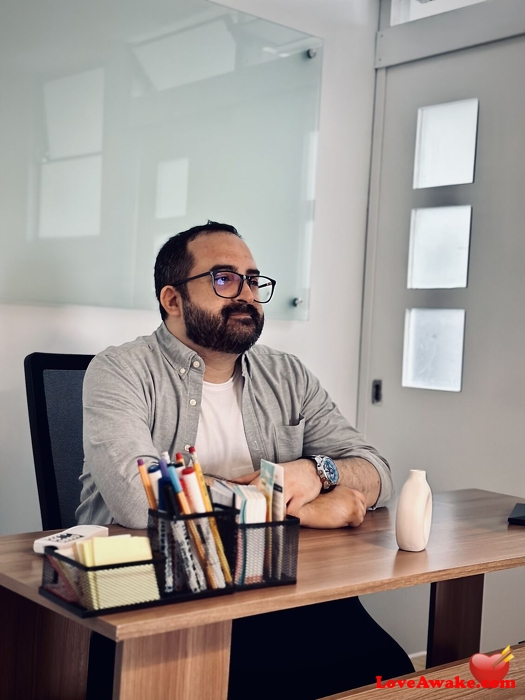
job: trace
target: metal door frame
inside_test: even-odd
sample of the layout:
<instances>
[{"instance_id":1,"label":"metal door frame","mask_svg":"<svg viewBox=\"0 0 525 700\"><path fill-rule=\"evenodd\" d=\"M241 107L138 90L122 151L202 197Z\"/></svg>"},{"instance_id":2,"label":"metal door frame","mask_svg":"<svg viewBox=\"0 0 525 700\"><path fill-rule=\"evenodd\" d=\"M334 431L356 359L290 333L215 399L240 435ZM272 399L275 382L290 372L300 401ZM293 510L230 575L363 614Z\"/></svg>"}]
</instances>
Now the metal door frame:
<instances>
[{"instance_id":1,"label":"metal door frame","mask_svg":"<svg viewBox=\"0 0 525 700\"><path fill-rule=\"evenodd\" d=\"M357 409L357 428L366 435L373 378L370 374L376 267L376 256L379 220L381 175L388 67L506 39L525 34L525 2L521 0L491 0L415 21L389 27L391 0L381 0L379 28L377 33L375 61L376 77L368 208L365 255Z\"/></svg>"}]
</instances>

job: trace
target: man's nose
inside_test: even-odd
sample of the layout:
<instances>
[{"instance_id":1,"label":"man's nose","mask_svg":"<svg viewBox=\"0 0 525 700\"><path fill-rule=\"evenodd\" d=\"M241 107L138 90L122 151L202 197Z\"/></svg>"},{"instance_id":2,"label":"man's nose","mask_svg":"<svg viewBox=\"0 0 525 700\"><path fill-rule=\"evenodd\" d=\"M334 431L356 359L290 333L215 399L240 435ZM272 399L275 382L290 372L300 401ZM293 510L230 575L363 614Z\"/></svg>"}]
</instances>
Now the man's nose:
<instances>
[{"instance_id":1,"label":"man's nose","mask_svg":"<svg viewBox=\"0 0 525 700\"><path fill-rule=\"evenodd\" d=\"M251 302L255 301L255 296L253 292L252 288L248 280L243 280L243 282L240 293L236 298L238 301L242 301Z\"/></svg>"}]
</instances>

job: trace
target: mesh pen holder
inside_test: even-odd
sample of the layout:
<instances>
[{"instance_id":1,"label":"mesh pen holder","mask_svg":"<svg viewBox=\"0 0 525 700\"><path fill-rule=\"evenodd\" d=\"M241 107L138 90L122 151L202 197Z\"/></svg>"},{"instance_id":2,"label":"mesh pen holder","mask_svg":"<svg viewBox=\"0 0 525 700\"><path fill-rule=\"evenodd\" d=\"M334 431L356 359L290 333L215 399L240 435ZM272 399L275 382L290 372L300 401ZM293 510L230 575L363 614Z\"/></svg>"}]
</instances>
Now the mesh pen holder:
<instances>
[{"instance_id":1,"label":"mesh pen holder","mask_svg":"<svg viewBox=\"0 0 525 700\"><path fill-rule=\"evenodd\" d=\"M300 522L298 518L288 515L284 521L280 521L250 524L237 524L237 551L234 582L235 590L242 590L262 587L292 584L297 582L297 565Z\"/></svg>"},{"instance_id":2,"label":"mesh pen holder","mask_svg":"<svg viewBox=\"0 0 525 700\"><path fill-rule=\"evenodd\" d=\"M219 508L209 513L176 516L170 517L166 512L149 510L148 534L153 552L163 557L164 565L156 569L157 577L161 598L174 601L232 593L234 589L233 585L236 541L236 510L231 508Z\"/></svg>"}]
</instances>

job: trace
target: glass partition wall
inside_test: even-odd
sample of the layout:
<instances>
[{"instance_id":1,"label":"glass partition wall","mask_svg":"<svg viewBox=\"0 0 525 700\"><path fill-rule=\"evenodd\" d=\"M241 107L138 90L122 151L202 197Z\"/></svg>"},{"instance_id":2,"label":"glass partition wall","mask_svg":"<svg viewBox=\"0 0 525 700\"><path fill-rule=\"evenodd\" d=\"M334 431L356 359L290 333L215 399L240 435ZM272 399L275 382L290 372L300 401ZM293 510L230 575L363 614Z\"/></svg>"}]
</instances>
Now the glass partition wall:
<instances>
[{"instance_id":1,"label":"glass partition wall","mask_svg":"<svg viewBox=\"0 0 525 700\"><path fill-rule=\"evenodd\" d=\"M0 112L1 159L0 164L0 301L7 302L83 304L145 309L156 308L153 283L153 263L160 246L173 234L211 219L235 225L251 248L262 272L278 280L275 296L266 312L271 318L304 319L308 316L310 260L315 198L315 170L323 43L317 38L202 0L24 0L0 0L0 83L3 97Z\"/></svg>"}]
</instances>

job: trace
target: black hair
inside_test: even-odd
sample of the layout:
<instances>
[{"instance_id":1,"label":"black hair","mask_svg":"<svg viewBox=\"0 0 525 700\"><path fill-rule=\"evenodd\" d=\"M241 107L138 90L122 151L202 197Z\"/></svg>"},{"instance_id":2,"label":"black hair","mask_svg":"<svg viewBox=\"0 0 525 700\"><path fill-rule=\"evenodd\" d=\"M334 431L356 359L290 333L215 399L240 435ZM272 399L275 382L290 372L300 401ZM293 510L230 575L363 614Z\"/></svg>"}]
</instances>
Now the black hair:
<instances>
[{"instance_id":1,"label":"black hair","mask_svg":"<svg viewBox=\"0 0 525 700\"><path fill-rule=\"evenodd\" d=\"M160 293L165 286L172 284L189 276L190 271L195 262L193 255L189 252L187 247L189 242L202 235L208 235L213 233L226 232L243 239L234 226L208 220L205 225L196 226L172 236L161 248L156 259L154 271L155 291L162 319L165 320L168 315L160 302ZM183 299L188 299L187 284L177 287Z\"/></svg>"}]
</instances>

